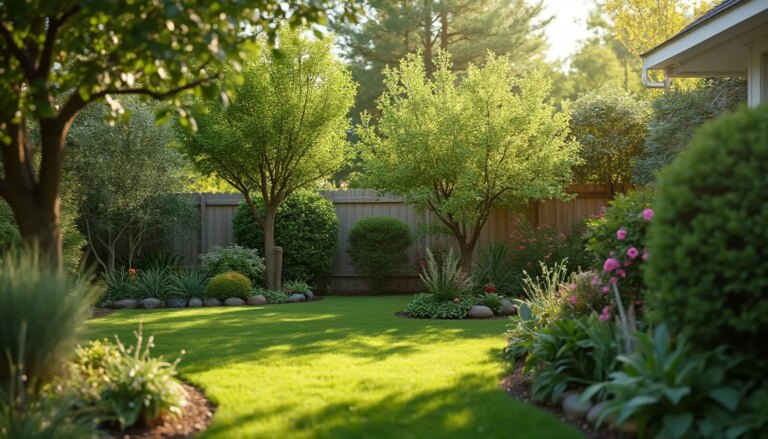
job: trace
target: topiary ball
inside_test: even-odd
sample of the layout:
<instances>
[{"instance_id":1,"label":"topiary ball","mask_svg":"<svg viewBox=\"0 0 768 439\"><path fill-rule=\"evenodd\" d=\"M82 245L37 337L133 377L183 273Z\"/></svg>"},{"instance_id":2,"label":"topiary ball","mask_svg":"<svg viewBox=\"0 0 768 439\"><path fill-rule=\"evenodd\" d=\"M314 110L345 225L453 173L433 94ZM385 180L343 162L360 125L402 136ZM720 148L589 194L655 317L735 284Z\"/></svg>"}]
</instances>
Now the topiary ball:
<instances>
[{"instance_id":1,"label":"topiary ball","mask_svg":"<svg viewBox=\"0 0 768 439\"><path fill-rule=\"evenodd\" d=\"M205 292L207 298L215 298L223 301L232 297L239 298L245 300L250 296L252 285L249 279L245 275L231 271L214 276L207 284Z\"/></svg>"},{"instance_id":2,"label":"topiary ball","mask_svg":"<svg viewBox=\"0 0 768 439\"><path fill-rule=\"evenodd\" d=\"M768 105L755 109L742 109L705 126L698 131L688 149L659 174L657 194L653 202L655 213L650 226L648 244L650 257L646 269L646 280L649 287L648 300L658 319L667 323L672 329L688 336L695 347L705 350L725 342L738 352L748 353L754 356L768 353L768 345L764 341L768 326Z\"/></svg>"}]
</instances>

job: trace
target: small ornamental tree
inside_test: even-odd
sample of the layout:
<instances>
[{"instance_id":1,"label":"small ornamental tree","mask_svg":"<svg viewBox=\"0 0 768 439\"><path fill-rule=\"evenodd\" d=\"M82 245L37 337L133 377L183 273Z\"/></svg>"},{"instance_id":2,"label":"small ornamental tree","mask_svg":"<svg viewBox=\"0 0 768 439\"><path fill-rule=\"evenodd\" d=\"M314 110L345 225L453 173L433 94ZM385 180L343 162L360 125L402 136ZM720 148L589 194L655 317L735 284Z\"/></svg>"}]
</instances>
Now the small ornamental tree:
<instances>
[{"instance_id":1,"label":"small ornamental tree","mask_svg":"<svg viewBox=\"0 0 768 439\"><path fill-rule=\"evenodd\" d=\"M579 154L582 162L575 170L575 180L581 183L596 183L609 185L613 194L615 185L630 182L633 176L632 169L633 162L642 154L647 134L647 126L651 113L650 103L635 99L629 93L618 87L604 87L599 90L583 94L572 104L570 126L571 132L580 145Z\"/></svg>"},{"instance_id":2,"label":"small ornamental tree","mask_svg":"<svg viewBox=\"0 0 768 439\"><path fill-rule=\"evenodd\" d=\"M266 284L269 289L280 289L280 276L275 248L275 221L278 209L288 196L300 189L310 187L340 169L348 156L349 148L345 135L349 124L346 116L354 101L355 86L345 66L331 53L331 40L311 40L304 32L283 27L278 31L277 40L281 52L276 55L264 39L260 41L256 50L245 59L242 65L242 84L236 88L236 95L228 106L224 106L217 100L206 100L207 114L198 116L198 134L183 136L183 149L199 170L205 174L214 173L242 193L251 213L264 231L264 255L266 259ZM260 197L265 208L262 213L253 197Z\"/></svg>"},{"instance_id":3,"label":"small ornamental tree","mask_svg":"<svg viewBox=\"0 0 768 439\"><path fill-rule=\"evenodd\" d=\"M165 1L81 0L0 1L0 152L5 171L0 183L0 195L9 203L24 241L39 246L54 264L60 263L62 247L59 188L61 183L65 138L74 119L87 104L106 98L117 113L122 109L109 96L135 94L179 104L178 94L187 91L214 92L210 85L221 77L223 67L241 56L243 43L249 40L244 30L260 29L274 35L273 21L286 18L293 24L323 21L325 8L330 2L319 0L302 0L287 2L272 0L198 2L190 0ZM354 1L342 1L343 16L352 16ZM36 141L28 134L31 123L40 128L40 137ZM225 80L235 79L235 75L226 75Z\"/></svg>"},{"instance_id":4,"label":"small ornamental tree","mask_svg":"<svg viewBox=\"0 0 768 439\"><path fill-rule=\"evenodd\" d=\"M508 58L489 55L485 67L470 66L461 81L452 73L449 56L442 51L436 61L434 78L428 80L422 59L415 55L406 56L397 68L386 71L385 91L379 100L380 120L374 125L369 116L364 116L359 131L364 147L362 153L369 183L372 187L398 195L419 208L429 209L447 232L458 240L462 267L467 273L471 269L473 251L493 206L516 206L530 201L566 196L562 188L570 181L572 167L576 161L577 144L568 140L568 115L557 112L547 101L550 85L542 75L536 73L523 76L515 75Z\"/></svg>"}]
</instances>

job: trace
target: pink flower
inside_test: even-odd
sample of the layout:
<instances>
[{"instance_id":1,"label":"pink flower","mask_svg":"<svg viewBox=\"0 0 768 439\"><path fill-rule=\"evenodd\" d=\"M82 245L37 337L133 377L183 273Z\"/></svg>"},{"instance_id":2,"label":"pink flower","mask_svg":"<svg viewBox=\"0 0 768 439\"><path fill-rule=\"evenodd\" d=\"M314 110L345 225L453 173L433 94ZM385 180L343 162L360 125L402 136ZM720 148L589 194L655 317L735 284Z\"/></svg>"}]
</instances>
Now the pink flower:
<instances>
[{"instance_id":1,"label":"pink flower","mask_svg":"<svg viewBox=\"0 0 768 439\"><path fill-rule=\"evenodd\" d=\"M651 209L650 208L643 210L643 212L642 213L644 221L648 222L651 221L654 215L654 211Z\"/></svg>"},{"instance_id":2,"label":"pink flower","mask_svg":"<svg viewBox=\"0 0 768 439\"><path fill-rule=\"evenodd\" d=\"M461 302L461 299L457 297L452 300L457 303Z\"/></svg>"},{"instance_id":3,"label":"pink flower","mask_svg":"<svg viewBox=\"0 0 768 439\"><path fill-rule=\"evenodd\" d=\"M599 320L604 321L610 320L611 318L612 309L610 305L607 305L602 311L599 317Z\"/></svg>"},{"instance_id":4,"label":"pink flower","mask_svg":"<svg viewBox=\"0 0 768 439\"><path fill-rule=\"evenodd\" d=\"M604 272L610 272L619 267L620 267L620 264L618 260L614 258L609 258L604 262L604 266L603 268Z\"/></svg>"},{"instance_id":5,"label":"pink flower","mask_svg":"<svg viewBox=\"0 0 768 439\"><path fill-rule=\"evenodd\" d=\"M627 231L623 229L619 229L616 233L617 239L621 241L625 239L627 236Z\"/></svg>"},{"instance_id":6,"label":"pink flower","mask_svg":"<svg viewBox=\"0 0 768 439\"><path fill-rule=\"evenodd\" d=\"M631 266L632 262L632 261L628 259L626 260L625 260L623 265L626 267L627 267Z\"/></svg>"},{"instance_id":7,"label":"pink flower","mask_svg":"<svg viewBox=\"0 0 768 439\"><path fill-rule=\"evenodd\" d=\"M641 255L642 260L647 261L649 257L649 254L647 250L643 250L642 257Z\"/></svg>"},{"instance_id":8,"label":"pink flower","mask_svg":"<svg viewBox=\"0 0 768 439\"><path fill-rule=\"evenodd\" d=\"M609 283L611 284L615 284L619 281L618 280L616 277L611 277L609 280Z\"/></svg>"},{"instance_id":9,"label":"pink flower","mask_svg":"<svg viewBox=\"0 0 768 439\"><path fill-rule=\"evenodd\" d=\"M638 256L639 252L638 249L634 247L630 247L627 251L626 253L627 255L630 259L634 259Z\"/></svg>"},{"instance_id":10,"label":"pink flower","mask_svg":"<svg viewBox=\"0 0 768 439\"><path fill-rule=\"evenodd\" d=\"M568 299L568 301L570 304L575 306L577 304L578 300L576 296L569 296Z\"/></svg>"},{"instance_id":11,"label":"pink flower","mask_svg":"<svg viewBox=\"0 0 768 439\"><path fill-rule=\"evenodd\" d=\"M597 286L601 284L599 277L595 276L595 278L594 276L591 283L593 286Z\"/></svg>"},{"instance_id":12,"label":"pink flower","mask_svg":"<svg viewBox=\"0 0 768 439\"><path fill-rule=\"evenodd\" d=\"M623 278L627 277L626 276L626 272L622 269L616 269L615 272L615 274Z\"/></svg>"},{"instance_id":13,"label":"pink flower","mask_svg":"<svg viewBox=\"0 0 768 439\"><path fill-rule=\"evenodd\" d=\"M608 286L604 286L603 288L602 286L602 292L607 294L609 292L609 288Z\"/></svg>"}]
</instances>

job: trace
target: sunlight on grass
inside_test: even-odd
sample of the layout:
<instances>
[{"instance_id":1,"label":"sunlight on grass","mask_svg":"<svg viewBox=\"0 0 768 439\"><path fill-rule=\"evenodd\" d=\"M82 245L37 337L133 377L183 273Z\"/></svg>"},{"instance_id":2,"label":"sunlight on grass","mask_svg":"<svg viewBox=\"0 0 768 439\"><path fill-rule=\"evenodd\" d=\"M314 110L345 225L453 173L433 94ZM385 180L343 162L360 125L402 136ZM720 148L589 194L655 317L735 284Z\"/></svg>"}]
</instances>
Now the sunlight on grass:
<instances>
[{"instance_id":1,"label":"sunlight on grass","mask_svg":"<svg viewBox=\"0 0 768 439\"><path fill-rule=\"evenodd\" d=\"M506 369L500 358L506 321L428 321L396 318L392 313L404 307L409 297L379 297L345 298L330 297L318 303L257 307L145 311L121 311L106 318L89 321L89 334L95 338L119 334L124 340L142 319L146 333L156 334L157 352L173 359L182 348L188 351L179 367L183 377L202 388L219 407L205 438L247 437L302 438L410 438L451 437L582 438L576 430L557 421L553 416L512 399L496 386Z\"/></svg>"}]
</instances>

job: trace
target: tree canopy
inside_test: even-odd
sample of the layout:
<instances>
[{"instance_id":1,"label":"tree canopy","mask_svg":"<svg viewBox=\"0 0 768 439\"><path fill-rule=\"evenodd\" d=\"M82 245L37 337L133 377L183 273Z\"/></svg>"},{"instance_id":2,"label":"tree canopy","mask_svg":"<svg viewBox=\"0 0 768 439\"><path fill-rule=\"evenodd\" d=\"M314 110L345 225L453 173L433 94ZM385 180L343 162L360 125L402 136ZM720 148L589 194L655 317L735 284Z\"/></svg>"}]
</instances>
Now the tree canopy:
<instances>
[{"instance_id":1,"label":"tree canopy","mask_svg":"<svg viewBox=\"0 0 768 439\"><path fill-rule=\"evenodd\" d=\"M474 246L493 206L517 206L532 199L544 199L564 196L563 186L570 181L571 167L576 161L577 144L568 140L568 116L548 103L550 83L539 73L516 75L509 57L489 55L485 67L470 65L461 80L453 72L449 54L441 51L437 57L433 78L429 78L422 58L412 54L405 57L397 68L385 70L385 90L378 102L381 115L375 125L367 114L359 130L363 145L364 167L372 187L402 196L406 201L430 210L444 227L458 240L464 268L469 270Z\"/></svg>"}]
</instances>

